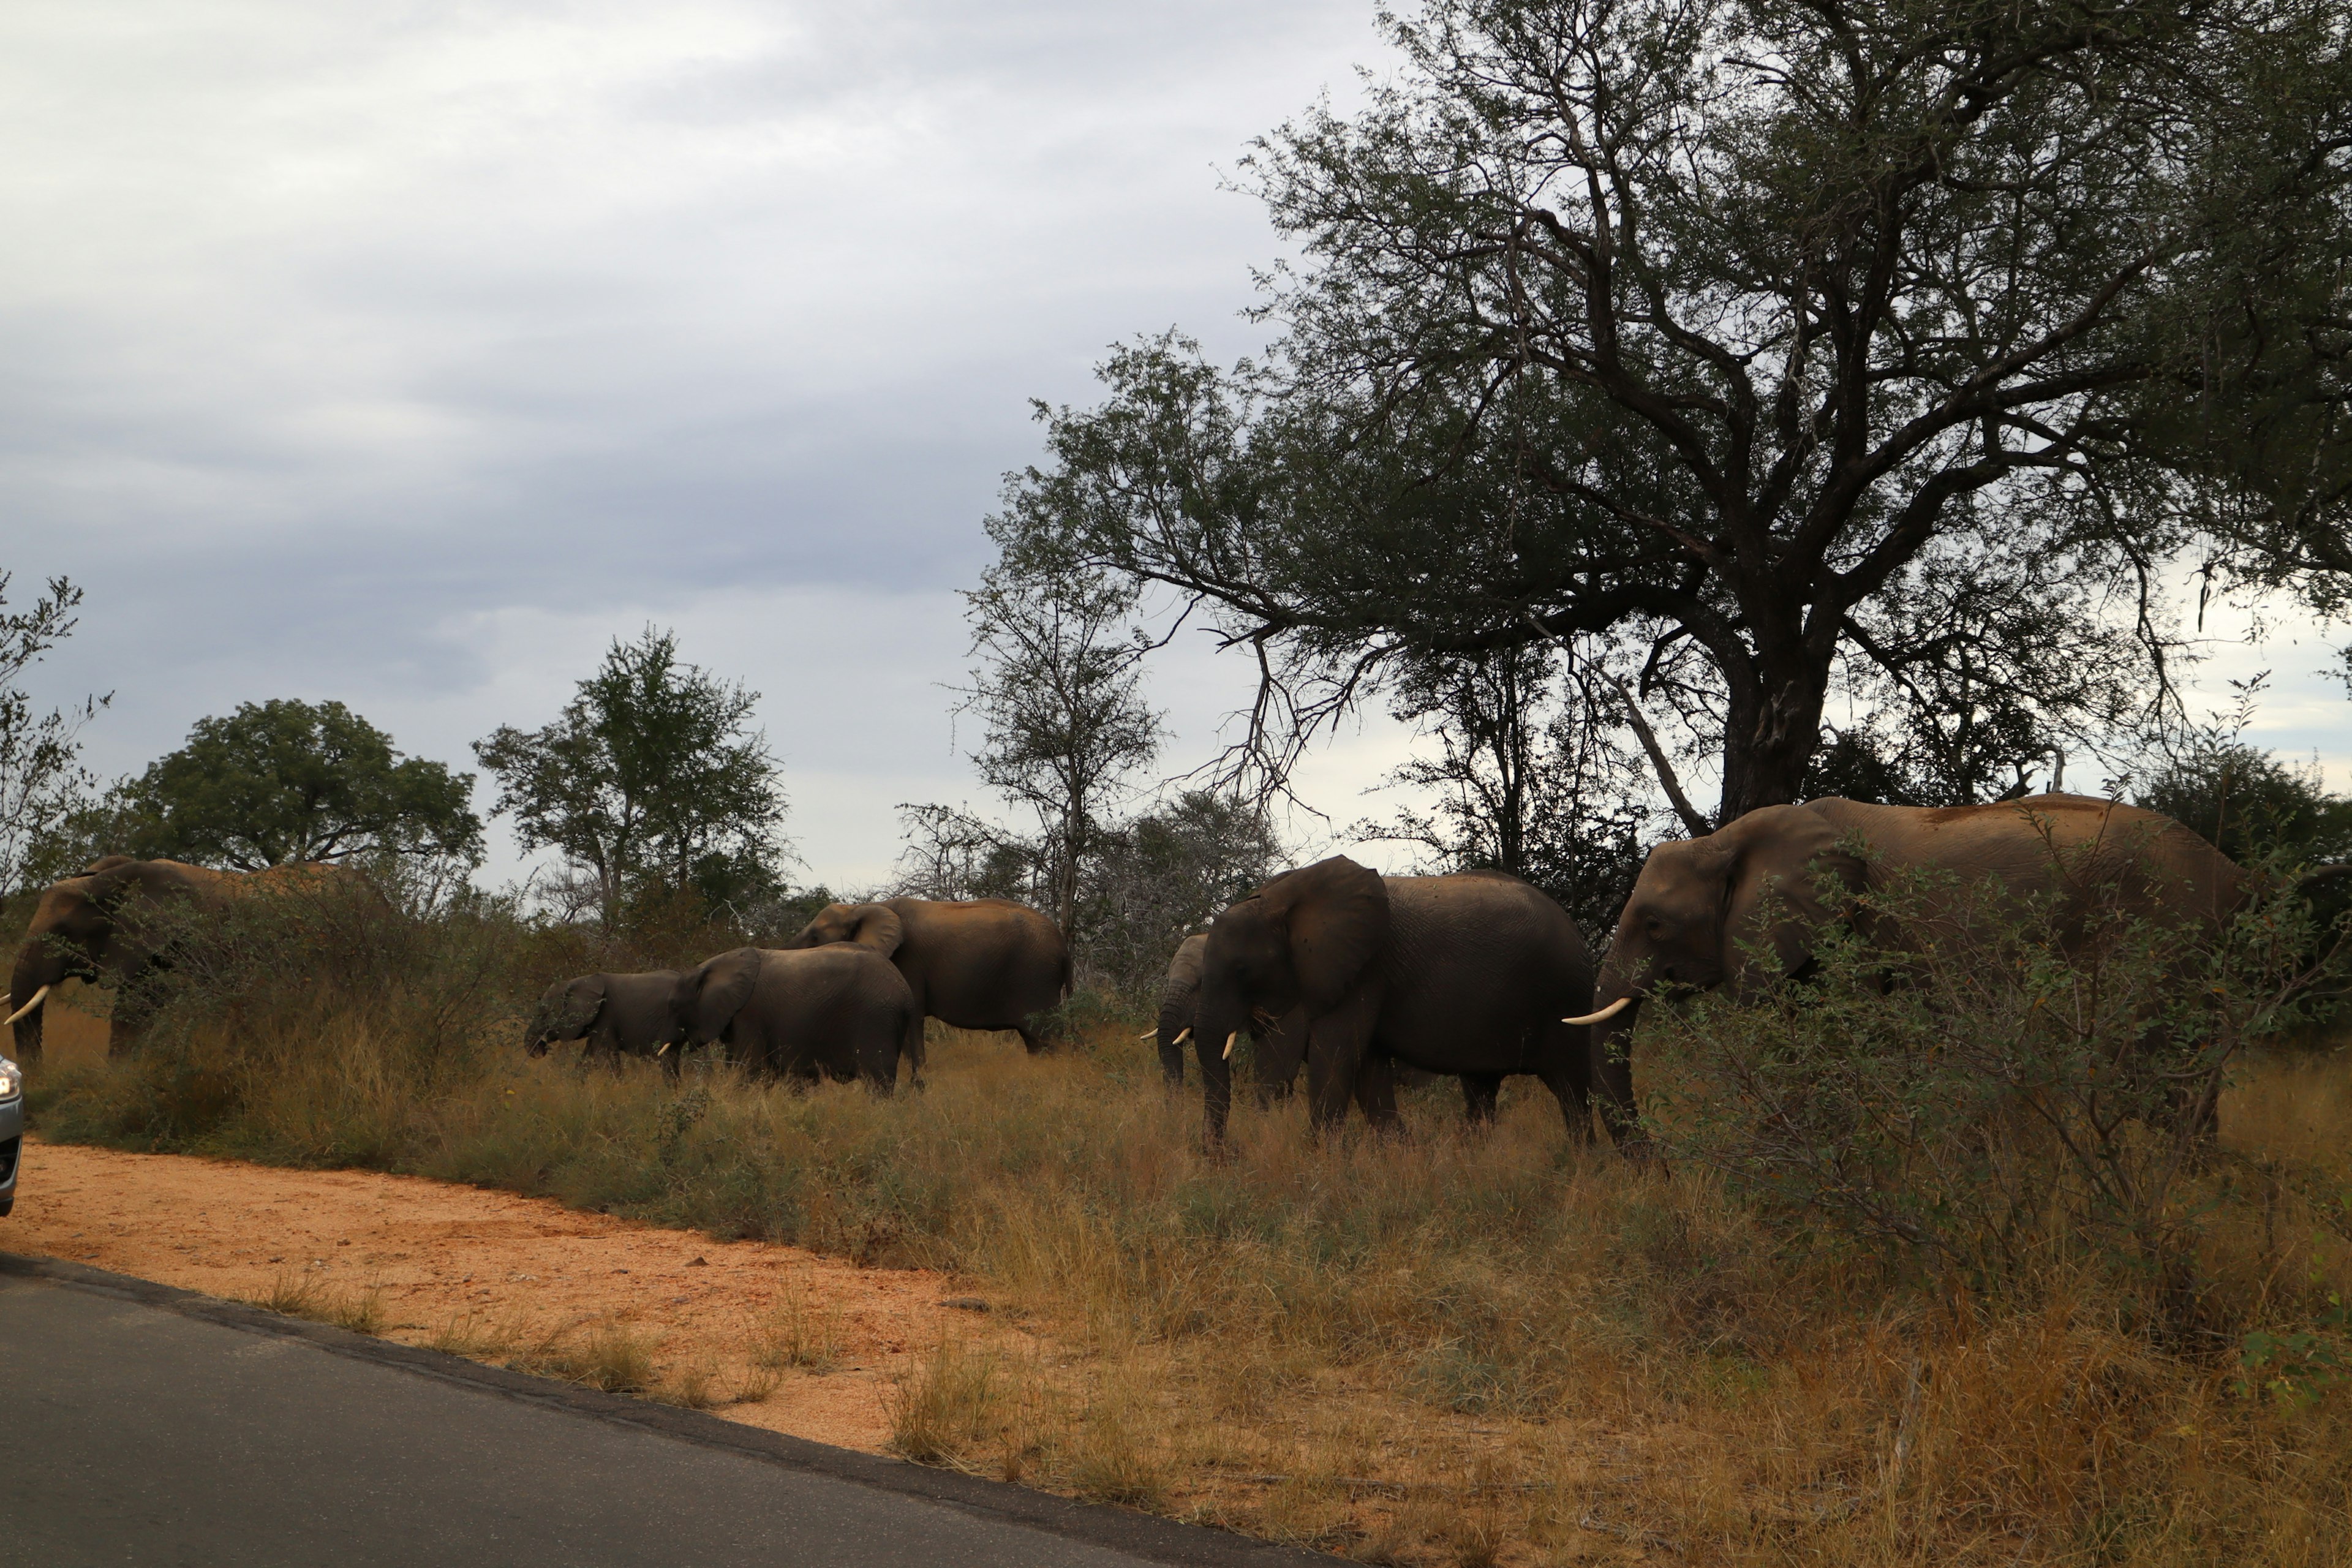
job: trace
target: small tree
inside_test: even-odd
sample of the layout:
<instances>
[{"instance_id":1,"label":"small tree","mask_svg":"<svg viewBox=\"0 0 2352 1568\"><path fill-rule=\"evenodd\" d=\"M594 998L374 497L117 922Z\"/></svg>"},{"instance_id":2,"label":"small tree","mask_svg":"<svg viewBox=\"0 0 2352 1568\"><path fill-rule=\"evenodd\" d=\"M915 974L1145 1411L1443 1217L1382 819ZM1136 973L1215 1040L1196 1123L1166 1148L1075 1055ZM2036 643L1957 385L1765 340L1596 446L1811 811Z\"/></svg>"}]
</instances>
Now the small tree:
<instances>
[{"instance_id":1,"label":"small tree","mask_svg":"<svg viewBox=\"0 0 2352 1568\"><path fill-rule=\"evenodd\" d=\"M26 611L0 615L0 896L16 892L58 871L41 851L85 801L95 780L79 765L79 731L111 697L92 696L75 705L39 714L21 684L27 668L72 633L82 592L63 576L49 579L47 592ZM0 571L0 609L5 609L11 574Z\"/></svg>"},{"instance_id":2,"label":"small tree","mask_svg":"<svg viewBox=\"0 0 2352 1568\"><path fill-rule=\"evenodd\" d=\"M984 738L973 756L983 780L1010 802L1034 812L1041 826L1045 881L1055 919L1066 932L1075 925L1081 868L1091 854L1126 777L1157 755L1161 725L1139 695L1139 660L1149 646L1129 630L1133 593L1105 574L1070 572L1023 572L1000 564L966 595L975 653L982 658L962 705L984 721Z\"/></svg>"},{"instance_id":3,"label":"small tree","mask_svg":"<svg viewBox=\"0 0 2352 1568\"><path fill-rule=\"evenodd\" d=\"M425 758L401 758L388 735L341 703L283 700L239 705L231 716L199 719L183 747L160 759L116 792L117 826L131 839L108 847L252 870L289 863L385 854L480 863L482 825L470 808L472 777Z\"/></svg>"},{"instance_id":4,"label":"small tree","mask_svg":"<svg viewBox=\"0 0 2352 1568\"><path fill-rule=\"evenodd\" d=\"M1102 833L1084 872L1074 942L1087 967L1129 995L1148 994L1181 941L1282 869L1285 851L1265 813L1252 804L1204 790L1190 791Z\"/></svg>"},{"instance_id":5,"label":"small tree","mask_svg":"<svg viewBox=\"0 0 2352 1568\"><path fill-rule=\"evenodd\" d=\"M598 672L583 681L557 721L532 732L505 725L474 746L476 756L500 784L492 814L510 816L525 849L553 848L593 877L602 919L610 928L632 897L653 889L694 892L711 903L772 892L786 849L777 832L787 807L777 786L781 769L750 721L759 695L677 659L675 633L648 628L634 642L614 641Z\"/></svg>"},{"instance_id":6,"label":"small tree","mask_svg":"<svg viewBox=\"0 0 2352 1568\"><path fill-rule=\"evenodd\" d=\"M1551 648L1521 646L1475 656L1421 660L1400 683L1394 716L1420 723L1439 750L1395 768L1390 780L1436 793L1433 811L1400 810L1390 824L1359 823L1358 837L1408 843L1428 851L1438 871L1496 868L1520 877L1553 896L1595 941L1606 935L1633 883L1647 847L1667 832L1669 817L1651 801L1641 761L1614 743L1609 721L1621 701L1612 680L1580 668L1572 679L1555 679Z\"/></svg>"}]
</instances>

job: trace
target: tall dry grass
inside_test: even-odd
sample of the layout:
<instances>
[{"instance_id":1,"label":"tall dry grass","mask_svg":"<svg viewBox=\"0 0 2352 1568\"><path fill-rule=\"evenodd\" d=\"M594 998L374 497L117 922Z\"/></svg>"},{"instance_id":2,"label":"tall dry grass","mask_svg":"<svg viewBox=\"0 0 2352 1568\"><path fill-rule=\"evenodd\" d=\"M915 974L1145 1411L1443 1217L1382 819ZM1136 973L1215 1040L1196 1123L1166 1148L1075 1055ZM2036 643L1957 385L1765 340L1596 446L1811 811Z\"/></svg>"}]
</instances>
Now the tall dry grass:
<instances>
[{"instance_id":1,"label":"tall dry grass","mask_svg":"<svg viewBox=\"0 0 2352 1568\"><path fill-rule=\"evenodd\" d=\"M1166 1094L1126 1022L1107 1017L1062 1055L1031 1059L1008 1039L941 1035L926 1091L881 1101L851 1086L799 1093L699 1062L674 1085L644 1063L583 1074L515 1048L511 1011L534 985L467 979L507 973L447 931L392 961L347 961L343 978L247 987L185 1009L131 1062L50 1068L33 1086L34 1121L46 1136L310 1165L358 1165L497 1185L663 1224L796 1243L873 1264L946 1268L1044 1331L1034 1353L945 1342L898 1393L898 1439L910 1456L1391 1563L2322 1564L2352 1559L2352 1394L2336 1384L2352 1279L2346 1211L2352 1178L2321 1131L2289 1148L2263 1141L2310 1096L2247 1083L2223 1106L2230 1152L2184 1184L2179 1202L2197 1210L2203 1340L2185 1345L2146 1333L2127 1280L2077 1259L1994 1293L1958 1294L1856 1247L1810 1246L1698 1172L1644 1173L1568 1144L1548 1097L1512 1085L1491 1132L1467 1133L1449 1088L1409 1094L1404 1138L1309 1138L1299 1107L1242 1111L1221 1154L1202 1151L1197 1100ZM803 1301L771 1327L777 1365L810 1364L829 1353L822 1309ZM567 1374L626 1385L626 1360L583 1345ZM2344 1090L2336 1062L2294 1071Z\"/></svg>"}]
</instances>

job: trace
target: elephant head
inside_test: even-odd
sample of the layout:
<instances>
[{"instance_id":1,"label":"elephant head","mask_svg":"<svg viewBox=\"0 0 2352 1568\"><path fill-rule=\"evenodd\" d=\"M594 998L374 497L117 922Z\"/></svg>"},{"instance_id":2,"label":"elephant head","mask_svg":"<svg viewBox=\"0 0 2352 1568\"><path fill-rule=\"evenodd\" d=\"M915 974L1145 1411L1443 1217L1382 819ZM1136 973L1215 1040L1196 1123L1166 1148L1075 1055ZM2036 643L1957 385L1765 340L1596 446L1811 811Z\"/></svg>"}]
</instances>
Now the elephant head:
<instances>
[{"instance_id":1,"label":"elephant head","mask_svg":"<svg viewBox=\"0 0 2352 1568\"><path fill-rule=\"evenodd\" d=\"M624 1052L663 1056L674 1069L677 1058L669 1054L669 1047L707 1045L720 1038L754 988L760 972L760 950L744 948L718 955L692 971L656 971L641 973L593 973L553 984L546 990L524 1032L524 1047L530 1056L544 1055L551 1043L594 1037L597 1046Z\"/></svg>"},{"instance_id":2,"label":"elephant head","mask_svg":"<svg viewBox=\"0 0 2352 1568\"><path fill-rule=\"evenodd\" d=\"M904 938L904 927L898 913L882 902L835 903L827 906L784 946L788 949L802 949L838 942L853 942L871 949L887 957L895 953Z\"/></svg>"},{"instance_id":3,"label":"elephant head","mask_svg":"<svg viewBox=\"0 0 2352 1568\"><path fill-rule=\"evenodd\" d=\"M1569 1021L1594 1024L1606 1031L1595 1047L1603 1111L1622 1148L1639 1150L1627 1050L1642 1001L1661 988L1712 989L1727 986L1734 996L1746 996L1774 979L1797 974L1810 963L1814 933L1839 912L1822 902L1823 873L1854 892L1864 888L1864 863L1838 846L1839 833L1822 816L1801 806L1772 806L1750 812L1711 835L1658 846L1650 853L1616 925L1591 1016Z\"/></svg>"},{"instance_id":4,"label":"elephant head","mask_svg":"<svg viewBox=\"0 0 2352 1568\"><path fill-rule=\"evenodd\" d=\"M1278 1022L1297 1012L1295 1047L1304 1048L1318 1019L1363 999L1379 986L1378 959L1388 936L1390 915L1388 890L1378 874L1345 857L1335 857L1281 876L1216 917L1203 950L1193 1034L1203 1074L1208 1131L1221 1137L1230 1102L1230 1057L1241 1031L1275 1032Z\"/></svg>"},{"instance_id":5,"label":"elephant head","mask_svg":"<svg viewBox=\"0 0 2352 1568\"><path fill-rule=\"evenodd\" d=\"M141 861L113 855L97 863L90 872L60 881L44 891L12 971L9 993L15 1047L19 1059L37 1060L42 1052L44 1006L51 991L68 978L121 987L138 981L155 963L169 936L169 920L159 912L163 900L196 896L218 875L168 861ZM116 1038L123 1038L118 1012Z\"/></svg>"},{"instance_id":6,"label":"elephant head","mask_svg":"<svg viewBox=\"0 0 2352 1568\"><path fill-rule=\"evenodd\" d=\"M544 992L525 1031L524 1045L528 1056L544 1056L553 1042L577 1040L590 1033L606 1001L607 975L591 974L554 983Z\"/></svg>"}]
</instances>

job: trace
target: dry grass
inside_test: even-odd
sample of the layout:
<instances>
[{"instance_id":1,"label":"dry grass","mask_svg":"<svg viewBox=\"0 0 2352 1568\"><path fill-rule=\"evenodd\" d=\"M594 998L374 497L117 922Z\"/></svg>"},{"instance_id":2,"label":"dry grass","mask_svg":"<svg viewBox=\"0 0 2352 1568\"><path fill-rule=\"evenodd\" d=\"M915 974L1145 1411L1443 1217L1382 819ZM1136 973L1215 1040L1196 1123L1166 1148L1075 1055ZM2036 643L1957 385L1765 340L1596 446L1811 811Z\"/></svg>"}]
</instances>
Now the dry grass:
<instances>
[{"instance_id":1,"label":"dry grass","mask_svg":"<svg viewBox=\"0 0 2352 1568\"><path fill-rule=\"evenodd\" d=\"M772 1374L793 1369L824 1375L838 1367L842 1358L843 1327L837 1308L814 1298L804 1285L795 1284L787 1288L752 1329L754 1366Z\"/></svg>"},{"instance_id":2,"label":"dry grass","mask_svg":"<svg viewBox=\"0 0 2352 1568\"><path fill-rule=\"evenodd\" d=\"M423 1058L393 1011L315 1017L276 1056L193 1041L194 1058L51 1075L35 1100L47 1134L311 1164L356 1163L505 1186L657 1222L799 1243L873 1264L928 1264L978 1281L997 1311L1027 1314L1040 1349L941 1343L896 1391L893 1439L908 1457L1397 1564L1664 1562L1735 1564L2246 1564L2299 1568L2352 1561L2352 1384L2336 1385L2329 1359L2347 1340L2330 1298L2352 1301L2351 1081L2339 1057L2252 1071L2223 1108L2231 1155L2200 1177L2186 1200L2207 1207L2202 1342L2162 1348L2139 1328L2130 1290L2096 1272L2053 1273L2000 1299L1954 1299L1834 1247L1799 1247L1698 1176L1644 1174L1568 1145L1548 1098L1515 1082L1491 1134L1466 1136L1450 1089L1408 1096L1408 1137L1308 1139L1298 1106L1240 1110L1223 1157L1202 1154L1197 1101L1162 1094L1150 1054L1108 1026L1093 1047L1034 1060L1005 1040L954 1036L934 1047L929 1092L879 1101L851 1087L802 1094L716 1072L674 1089L649 1068L585 1075L490 1048ZM611 1323L536 1337L516 1323L452 1321L436 1346L692 1405L765 1398L787 1372L823 1373L838 1359L839 1329L820 1300L788 1289L752 1331L753 1367L738 1386L709 1366L661 1366L650 1338ZM280 1310L321 1310L317 1286L289 1279ZM2285 1348L2253 1368L2246 1348L2266 1333Z\"/></svg>"},{"instance_id":3,"label":"dry grass","mask_svg":"<svg viewBox=\"0 0 2352 1568\"><path fill-rule=\"evenodd\" d=\"M388 1322L382 1290L372 1288L334 1289L316 1274L299 1271L280 1274L265 1295L255 1299L255 1304L279 1314L321 1322L367 1335L382 1335Z\"/></svg>"}]
</instances>

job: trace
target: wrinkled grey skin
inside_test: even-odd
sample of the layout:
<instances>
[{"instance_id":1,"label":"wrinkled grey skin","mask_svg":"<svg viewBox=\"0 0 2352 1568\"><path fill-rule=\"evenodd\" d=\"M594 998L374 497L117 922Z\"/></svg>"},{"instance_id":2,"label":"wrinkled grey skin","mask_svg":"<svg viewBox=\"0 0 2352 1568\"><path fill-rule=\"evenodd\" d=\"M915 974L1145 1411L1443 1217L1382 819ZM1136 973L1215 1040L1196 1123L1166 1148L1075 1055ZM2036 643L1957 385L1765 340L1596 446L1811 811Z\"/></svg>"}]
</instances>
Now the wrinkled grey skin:
<instances>
[{"instance_id":1,"label":"wrinkled grey skin","mask_svg":"<svg viewBox=\"0 0 2352 1568\"><path fill-rule=\"evenodd\" d=\"M1184 1047L1178 1037L1192 1027L1207 936L1203 933L1186 937L1171 958L1161 986L1156 1033L1157 1047L1165 1079L1171 1088L1181 1088L1184 1080Z\"/></svg>"},{"instance_id":2,"label":"wrinkled grey skin","mask_svg":"<svg viewBox=\"0 0 2352 1568\"><path fill-rule=\"evenodd\" d=\"M1213 1141L1223 1137L1230 1104L1230 1066L1223 1055L1227 1039L1255 1022L1283 1021L1276 1037L1304 1049L1311 1114L1319 1128L1344 1119L1350 1098L1376 1126L1395 1123L1394 1071L1400 1066L1461 1077L1472 1120L1490 1118L1502 1079L1516 1072L1537 1075L1555 1094L1572 1137L1589 1140L1591 1056L1587 1031L1560 1020L1586 1008L1593 977L1590 953L1574 923L1554 900L1523 881L1494 871L1436 877L1383 878L1343 856L1280 876L1217 917L1204 950L1194 1039L1204 1082L1205 1131Z\"/></svg>"},{"instance_id":3,"label":"wrinkled grey skin","mask_svg":"<svg viewBox=\"0 0 2352 1568\"><path fill-rule=\"evenodd\" d=\"M908 1038L919 1041L922 1017L902 974L887 958L857 944L843 943L802 950L740 950L759 954L757 978L744 1001L719 1033L688 1032L690 1043L723 1039L730 1058L751 1068L803 1082L860 1080L876 1094L892 1094ZM921 1087L919 1060L908 1055L915 1087Z\"/></svg>"},{"instance_id":4,"label":"wrinkled grey skin","mask_svg":"<svg viewBox=\"0 0 2352 1568\"><path fill-rule=\"evenodd\" d=\"M1963 884L1989 878L2020 897L2104 886L2116 888L2126 908L2155 917L2217 923L2233 912L2244 895L2245 873L2195 833L2162 815L2094 797L2053 794L1987 805L1937 809L1876 805L1832 797L1750 812L1712 834L1654 847L1618 921L1595 1000L1595 1011L1631 997L1631 1005L1606 1024L1595 1055L1601 1110L1621 1151L1638 1159L1648 1153L1636 1107L1630 1046L1644 999L1659 985L1706 990L1723 986L1743 998L1774 978L1801 973L1811 961L1814 934L1844 911L1822 898L1823 882L1853 894L1879 889L1920 868L1957 873ZM1776 908L1780 918L1767 930L1760 915Z\"/></svg>"},{"instance_id":5,"label":"wrinkled grey skin","mask_svg":"<svg viewBox=\"0 0 2352 1568\"><path fill-rule=\"evenodd\" d=\"M1017 1031L1032 1054L1046 1047L1041 1015L1059 1005L1069 993L1072 957L1055 922L1037 910L1006 900L940 901L901 898L880 902L828 905L784 946L789 951L854 942L883 955L896 964L915 999L919 1018L907 1047L919 1076L923 1062L920 1018L928 1016L961 1029Z\"/></svg>"},{"instance_id":6,"label":"wrinkled grey skin","mask_svg":"<svg viewBox=\"0 0 2352 1568\"><path fill-rule=\"evenodd\" d=\"M550 985L525 1031L524 1045L530 1056L544 1055L552 1041L583 1040L583 1063L601 1058L615 1061L623 1055L658 1057L672 1078L677 1074L685 1047L719 1038L751 994L759 973L758 949L740 949L717 956L691 971L663 970L629 973L591 973Z\"/></svg>"},{"instance_id":7,"label":"wrinkled grey skin","mask_svg":"<svg viewBox=\"0 0 2352 1568\"><path fill-rule=\"evenodd\" d=\"M173 939L189 931L188 921L223 910L242 892L348 884L359 880L357 873L329 865L297 864L250 874L226 872L166 859L142 860L111 854L44 890L11 972L9 1013L29 1001L42 989L73 978L109 987L117 997L110 1029L110 1056L121 1056L134 1045L138 1026L134 1007L123 1000L152 971L170 966ZM25 1063L39 1060L43 1048L45 1003L14 1024L15 1057Z\"/></svg>"}]
</instances>

